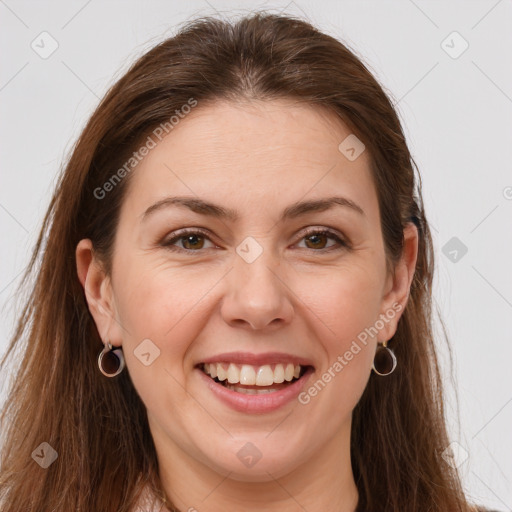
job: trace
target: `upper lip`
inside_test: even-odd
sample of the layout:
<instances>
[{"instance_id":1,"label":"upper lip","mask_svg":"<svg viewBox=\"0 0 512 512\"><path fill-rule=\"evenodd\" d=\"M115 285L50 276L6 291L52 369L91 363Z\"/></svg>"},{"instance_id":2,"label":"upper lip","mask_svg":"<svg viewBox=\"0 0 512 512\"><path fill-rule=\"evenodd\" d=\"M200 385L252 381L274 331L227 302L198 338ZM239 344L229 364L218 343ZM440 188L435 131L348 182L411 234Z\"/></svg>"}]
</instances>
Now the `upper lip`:
<instances>
[{"instance_id":1,"label":"upper lip","mask_svg":"<svg viewBox=\"0 0 512 512\"><path fill-rule=\"evenodd\" d=\"M256 366L261 366L267 364L290 363L303 366L313 366L310 360L306 358L290 354L279 352L269 352L257 354L246 352L229 352L219 354L203 359L198 365L205 363L224 363L246 364Z\"/></svg>"}]
</instances>

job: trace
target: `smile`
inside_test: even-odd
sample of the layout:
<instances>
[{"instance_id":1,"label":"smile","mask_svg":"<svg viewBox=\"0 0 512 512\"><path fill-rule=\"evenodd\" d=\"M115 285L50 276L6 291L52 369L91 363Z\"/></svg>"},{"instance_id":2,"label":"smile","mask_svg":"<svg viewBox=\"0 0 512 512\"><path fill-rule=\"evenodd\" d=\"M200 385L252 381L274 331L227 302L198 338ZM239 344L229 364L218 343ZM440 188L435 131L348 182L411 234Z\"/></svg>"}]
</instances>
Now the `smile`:
<instances>
[{"instance_id":1,"label":"smile","mask_svg":"<svg viewBox=\"0 0 512 512\"><path fill-rule=\"evenodd\" d=\"M313 367L309 365L299 365L291 363L282 363L266 364L259 366L221 362L202 363L196 367L202 377L202 382L224 403L240 412L255 413L270 412L288 403L298 396L304 386L305 382L314 371Z\"/></svg>"},{"instance_id":2,"label":"smile","mask_svg":"<svg viewBox=\"0 0 512 512\"><path fill-rule=\"evenodd\" d=\"M203 370L206 374L229 387L229 384L240 384L248 386L263 387L268 387L274 384L279 384L292 381L299 378L301 374L305 371L305 367L291 363L255 366L246 364L240 365L233 363L204 363Z\"/></svg>"}]
</instances>

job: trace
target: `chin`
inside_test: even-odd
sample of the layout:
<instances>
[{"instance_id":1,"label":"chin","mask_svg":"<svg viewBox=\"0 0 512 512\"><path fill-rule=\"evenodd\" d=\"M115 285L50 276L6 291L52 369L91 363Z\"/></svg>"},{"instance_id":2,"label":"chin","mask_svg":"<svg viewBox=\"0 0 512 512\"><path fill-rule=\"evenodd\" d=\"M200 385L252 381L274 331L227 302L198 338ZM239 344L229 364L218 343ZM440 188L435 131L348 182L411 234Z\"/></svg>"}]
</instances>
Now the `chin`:
<instances>
[{"instance_id":1,"label":"chin","mask_svg":"<svg viewBox=\"0 0 512 512\"><path fill-rule=\"evenodd\" d=\"M226 448L224 451L224 456L221 460L213 454L211 459L206 463L210 468L218 473L229 477L230 479L243 482L268 482L274 480L290 473L302 463L292 454L304 451L295 449L289 449L289 453L284 453L277 447L268 442L252 442L248 440L246 443L238 443L235 449ZM262 446L260 451L256 446ZM268 436L268 432L265 432L264 436Z\"/></svg>"}]
</instances>

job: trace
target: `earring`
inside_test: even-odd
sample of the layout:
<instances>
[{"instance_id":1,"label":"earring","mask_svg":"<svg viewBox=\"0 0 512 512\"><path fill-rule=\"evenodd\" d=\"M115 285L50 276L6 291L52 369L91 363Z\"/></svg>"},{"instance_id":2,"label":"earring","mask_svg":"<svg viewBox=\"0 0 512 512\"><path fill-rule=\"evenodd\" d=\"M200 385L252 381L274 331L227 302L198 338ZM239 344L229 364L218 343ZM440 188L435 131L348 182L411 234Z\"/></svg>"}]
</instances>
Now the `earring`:
<instances>
[{"instance_id":1,"label":"earring","mask_svg":"<svg viewBox=\"0 0 512 512\"><path fill-rule=\"evenodd\" d=\"M121 373L125 366L125 362L122 350L121 348L113 349L110 340L100 353L98 357L98 366L103 375L109 377L113 377Z\"/></svg>"},{"instance_id":2,"label":"earring","mask_svg":"<svg viewBox=\"0 0 512 512\"><path fill-rule=\"evenodd\" d=\"M387 346L387 341L377 343L381 346L377 347L372 368L375 373L381 376L386 376L391 374L395 369L397 365L396 357L392 350Z\"/></svg>"}]
</instances>

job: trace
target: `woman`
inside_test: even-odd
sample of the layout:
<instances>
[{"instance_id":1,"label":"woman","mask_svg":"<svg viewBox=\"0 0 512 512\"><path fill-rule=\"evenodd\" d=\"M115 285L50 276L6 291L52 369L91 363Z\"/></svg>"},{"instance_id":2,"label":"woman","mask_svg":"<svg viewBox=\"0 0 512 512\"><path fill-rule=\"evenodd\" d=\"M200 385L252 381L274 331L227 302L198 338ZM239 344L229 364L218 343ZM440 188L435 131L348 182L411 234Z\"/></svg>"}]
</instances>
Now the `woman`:
<instances>
[{"instance_id":1,"label":"woman","mask_svg":"<svg viewBox=\"0 0 512 512\"><path fill-rule=\"evenodd\" d=\"M432 242L413 165L399 120L386 94L360 60L344 45L299 19L259 13L231 25L211 18L197 20L144 55L108 92L79 138L51 202L25 280L33 271L37 277L7 354L25 342L24 355L2 416L7 427L3 448L0 499L3 512L36 511L254 510L411 511L475 511L463 492L452 460L443 415L443 397L431 326Z\"/></svg>"}]
</instances>

